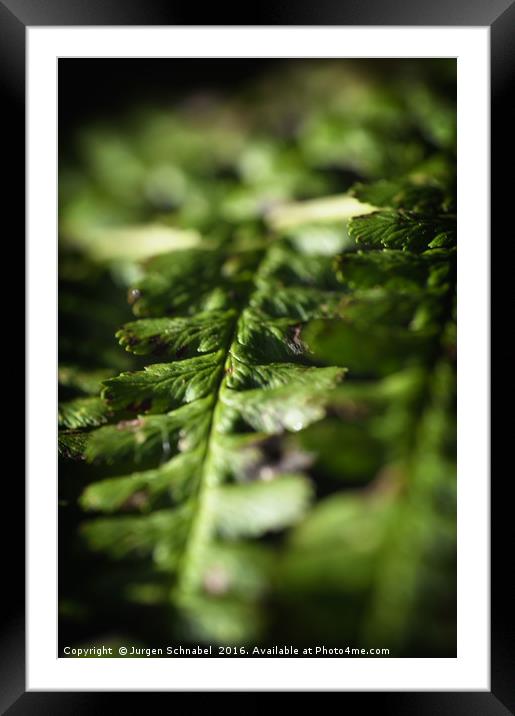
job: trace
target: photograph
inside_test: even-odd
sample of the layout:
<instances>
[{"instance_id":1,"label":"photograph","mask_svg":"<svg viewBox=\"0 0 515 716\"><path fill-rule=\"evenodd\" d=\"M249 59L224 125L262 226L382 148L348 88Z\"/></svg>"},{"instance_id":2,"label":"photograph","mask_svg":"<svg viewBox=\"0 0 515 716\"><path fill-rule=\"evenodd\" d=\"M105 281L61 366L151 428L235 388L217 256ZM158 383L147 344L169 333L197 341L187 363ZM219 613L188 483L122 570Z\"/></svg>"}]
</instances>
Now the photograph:
<instances>
[{"instance_id":1,"label":"photograph","mask_svg":"<svg viewBox=\"0 0 515 716\"><path fill-rule=\"evenodd\" d=\"M57 63L58 135L58 656L62 658L286 657L457 658L457 291L457 58L60 58Z\"/></svg>"}]
</instances>

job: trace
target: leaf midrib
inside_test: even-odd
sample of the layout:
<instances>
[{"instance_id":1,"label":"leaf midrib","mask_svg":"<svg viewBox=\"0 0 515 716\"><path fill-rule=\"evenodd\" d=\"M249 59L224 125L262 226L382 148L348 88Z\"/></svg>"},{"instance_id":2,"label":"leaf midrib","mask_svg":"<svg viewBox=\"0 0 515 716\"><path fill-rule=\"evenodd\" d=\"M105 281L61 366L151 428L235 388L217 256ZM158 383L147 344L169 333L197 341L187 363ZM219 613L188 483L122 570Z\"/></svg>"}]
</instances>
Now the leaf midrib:
<instances>
[{"instance_id":1,"label":"leaf midrib","mask_svg":"<svg viewBox=\"0 0 515 716\"><path fill-rule=\"evenodd\" d=\"M219 415L223 405L221 397L224 390L230 390L226 383L227 374L230 367L232 348L237 342L241 319L250 303L253 294L258 291L257 284L261 266L266 258L267 252L265 248L257 258L254 277L244 301L241 302L238 312L234 315L232 328L226 346L222 363L223 367L214 393L215 398L208 427L204 451L202 455L200 476L195 497L196 503L185 544L178 566L176 592L178 596L193 593L196 589L196 566L200 555L204 547L209 543L212 532L212 524L209 500L212 489L217 486L216 475L212 467L213 446L218 432Z\"/></svg>"}]
</instances>

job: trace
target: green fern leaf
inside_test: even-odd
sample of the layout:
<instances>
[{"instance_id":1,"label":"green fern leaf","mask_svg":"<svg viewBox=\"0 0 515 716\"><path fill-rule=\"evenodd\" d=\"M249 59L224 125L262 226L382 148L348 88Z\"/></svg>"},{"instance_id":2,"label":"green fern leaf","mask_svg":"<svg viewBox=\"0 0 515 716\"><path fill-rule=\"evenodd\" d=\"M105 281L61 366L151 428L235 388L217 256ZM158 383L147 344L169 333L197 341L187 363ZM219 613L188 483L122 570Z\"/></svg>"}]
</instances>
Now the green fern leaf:
<instances>
[{"instance_id":1,"label":"green fern leaf","mask_svg":"<svg viewBox=\"0 0 515 716\"><path fill-rule=\"evenodd\" d=\"M395 211L391 210L384 210L360 217L353 218L349 224L349 234L354 238L358 245L374 248L382 248L406 250L420 252L430 248L441 248L454 246L456 242L455 218L444 214L439 216L427 215L404 210Z\"/></svg>"},{"instance_id":2,"label":"green fern leaf","mask_svg":"<svg viewBox=\"0 0 515 716\"><path fill-rule=\"evenodd\" d=\"M83 455L87 440L87 434L83 432L79 432L71 430L60 430L58 436L58 453L62 458L79 460L83 458Z\"/></svg>"},{"instance_id":3,"label":"green fern leaf","mask_svg":"<svg viewBox=\"0 0 515 716\"><path fill-rule=\"evenodd\" d=\"M111 413L110 409L102 399L98 397L86 397L76 399L59 405L58 418L59 427L74 429L99 426L107 422Z\"/></svg>"},{"instance_id":4,"label":"green fern leaf","mask_svg":"<svg viewBox=\"0 0 515 716\"><path fill-rule=\"evenodd\" d=\"M217 490L212 508L216 514L216 529L219 534L230 539L241 537L257 537L271 531L276 531L295 523L304 515L312 499L312 487L305 477L293 475L276 475L271 482L255 482L238 485L225 485Z\"/></svg>"},{"instance_id":5,"label":"green fern leaf","mask_svg":"<svg viewBox=\"0 0 515 716\"><path fill-rule=\"evenodd\" d=\"M128 352L167 360L105 380L102 395L107 409L116 415L135 415L91 432L85 451L86 460L114 465L127 465L130 471L88 485L80 500L84 509L114 514L110 517L98 518L83 526L83 534L92 548L115 556L152 557L157 569L169 572L175 603L183 606L205 590L206 556L216 543L283 530L300 520L312 499L312 487L303 475L281 473L281 469L259 472L268 436L297 431L322 418L333 390L346 374L342 367L314 367L310 350L302 335L306 321L321 315L334 316L341 297L332 256L311 254L301 259L286 241L230 254L221 250L193 250L160 256L146 265L146 274L129 295L137 315L180 312L172 317L144 318L121 327L116 336ZM140 516L121 516L114 513L127 510ZM274 299L273 286L280 280L280 289Z\"/></svg>"},{"instance_id":6,"label":"green fern leaf","mask_svg":"<svg viewBox=\"0 0 515 716\"><path fill-rule=\"evenodd\" d=\"M187 357L193 355L197 352L208 353L222 348L227 342L233 319L233 314L229 311L210 311L186 318L170 318L142 320L127 324L116 333L121 345L125 347L127 351L139 355L147 355L181 357Z\"/></svg>"},{"instance_id":7,"label":"green fern leaf","mask_svg":"<svg viewBox=\"0 0 515 716\"><path fill-rule=\"evenodd\" d=\"M448 186L436 182L431 175L429 183L406 180L381 180L371 184L358 184L353 186L350 193L362 202L367 203L379 208L403 209L422 214L436 214L448 211L453 201L453 194Z\"/></svg>"}]
</instances>

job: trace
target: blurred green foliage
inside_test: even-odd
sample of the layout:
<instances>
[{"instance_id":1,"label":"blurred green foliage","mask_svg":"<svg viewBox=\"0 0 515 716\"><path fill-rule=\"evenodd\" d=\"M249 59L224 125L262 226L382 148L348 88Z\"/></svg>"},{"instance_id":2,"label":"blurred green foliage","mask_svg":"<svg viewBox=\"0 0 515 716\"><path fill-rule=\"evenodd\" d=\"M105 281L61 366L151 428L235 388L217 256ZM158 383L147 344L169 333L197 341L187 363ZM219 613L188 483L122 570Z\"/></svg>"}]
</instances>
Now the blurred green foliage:
<instances>
[{"instance_id":1,"label":"blurred green foliage","mask_svg":"<svg viewBox=\"0 0 515 716\"><path fill-rule=\"evenodd\" d=\"M138 110L115 121L84 127L77 139L77 156L60 167L59 347L60 547L60 643L120 640L153 647L174 641L225 644L278 644L387 647L394 656L453 656L456 650L455 323L455 61L404 61L293 61L237 91L189 93L166 108Z\"/></svg>"}]
</instances>

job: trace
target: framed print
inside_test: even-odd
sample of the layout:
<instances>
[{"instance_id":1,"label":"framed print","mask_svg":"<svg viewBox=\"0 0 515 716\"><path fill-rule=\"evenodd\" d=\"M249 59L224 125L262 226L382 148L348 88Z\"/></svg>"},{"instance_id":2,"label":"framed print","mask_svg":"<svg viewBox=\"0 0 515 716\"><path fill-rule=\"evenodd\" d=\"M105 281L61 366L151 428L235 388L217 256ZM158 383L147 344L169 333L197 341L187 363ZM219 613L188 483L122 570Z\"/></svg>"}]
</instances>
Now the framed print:
<instances>
[{"instance_id":1,"label":"framed print","mask_svg":"<svg viewBox=\"0 0 515 716\"><path fill-rule=\"evenodd\" d=\"M169 692L337 692L344 705L367 703L391 713L509 713L515 702L509 675L506 615L501 598L506 523L500 515L504 485L489 483L489 318L490 212L499 219L506 207L506 186L494 177L507 159L498 147L509 145L504 108L512 76L511 37L513 7L506 2L493 10L382 5L292 13L243 23L190 25L188 16L169 16L160 4L100 5L12 2L1 5L7 131L12 147L12 203L27 220L27 385L26 588L23 614L21 537L10 536L10 593L1 645L3 707L8 713L89 712L120 698L174 698ZM9 504L24 504L18 481Z\"/></svg>"}]
</instances>

